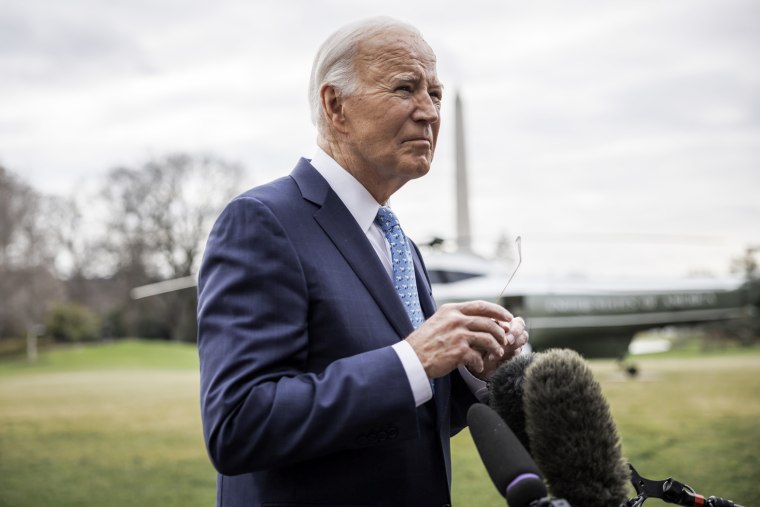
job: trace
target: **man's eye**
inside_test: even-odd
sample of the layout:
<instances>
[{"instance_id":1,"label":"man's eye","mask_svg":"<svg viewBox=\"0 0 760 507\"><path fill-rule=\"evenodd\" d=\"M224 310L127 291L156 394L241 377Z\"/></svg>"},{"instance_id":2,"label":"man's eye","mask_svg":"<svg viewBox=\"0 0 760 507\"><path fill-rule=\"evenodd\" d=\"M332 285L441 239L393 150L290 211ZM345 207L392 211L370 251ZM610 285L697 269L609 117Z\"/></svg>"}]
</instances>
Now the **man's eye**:
<instances>
[{"instance_id":1,"label":"man's eye","mask_svg":"<svg viewBox=\"0 0 760 507\"><path fill-rule=\"evenodd\" d=\"M396 91L407 93L411 93L412 91L412 87L409 85L401 85L396 88Z\"/></svg>"}]
</instances>

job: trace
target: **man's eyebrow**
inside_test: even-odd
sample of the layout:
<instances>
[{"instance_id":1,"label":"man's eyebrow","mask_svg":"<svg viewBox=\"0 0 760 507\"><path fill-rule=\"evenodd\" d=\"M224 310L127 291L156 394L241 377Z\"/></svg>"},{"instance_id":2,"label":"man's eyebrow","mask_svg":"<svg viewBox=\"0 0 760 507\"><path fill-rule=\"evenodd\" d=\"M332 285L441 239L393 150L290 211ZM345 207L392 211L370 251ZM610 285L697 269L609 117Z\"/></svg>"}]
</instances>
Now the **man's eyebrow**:
<instances>
[{"instance_id":1,"label":"man's eyebrow","mask_svg":"<svg viewBox=\"0 0 760 507\"><path fill-rule=\"evenodd\" d=\"M415 82L420 80L420 75L414 72L403 72L393 76L393 80L404 81L415 81Z\"/></svg>"},{"instance_id":2,"label":"man's eyebrow","mask_svg":"<svg viewBox=\"0 0 760 507\"><path fill-rule=\"evenodd\" d=\"M416 72L403 72L393 76L392 80L407 82L417 82L421 81L425 79L423 76ZM437 88L444 89L444 85L436 78L435 80L430 83L432 88Z\"/></svg>"}]
</instances>

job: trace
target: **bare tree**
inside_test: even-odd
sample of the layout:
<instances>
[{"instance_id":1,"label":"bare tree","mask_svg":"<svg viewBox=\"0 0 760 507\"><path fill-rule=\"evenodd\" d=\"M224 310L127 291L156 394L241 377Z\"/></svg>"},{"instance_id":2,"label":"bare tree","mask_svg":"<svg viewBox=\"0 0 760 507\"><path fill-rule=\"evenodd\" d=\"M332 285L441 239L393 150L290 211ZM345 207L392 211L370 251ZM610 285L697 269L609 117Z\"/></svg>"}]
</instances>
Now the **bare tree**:
<instances>
[{"instance_id":1,"label":"bare tree","mask_svg":"<svg viewBox=\"0 0 760 507\"><path fill-rule=\"evenodd\" d=\"M732 259L731 266L731 272L743 274L749 281L758 277L758 255L760 252L760 245L748 245L743 255Z\"/></svg>"},{"instance_id":2,"label":"bare tree","mask_svg":"<svg viewBox=\"0 0 760 507\"><path fill-rule=\"evenodd\" d=\"M96 222L83 216L83 208L72 198L43 196L0 165L0 303L0 335L11 332L19 334L39 327L52 303L67 297L90 307L108 321L109 315L132 324L127 326L131 332L139 333L147 328L154 335L187 338L194 336L195 295L193 291L168 294L135 304L129 300L130 289L145 283L193 275L198 266L205 239L213 221L225 203L240 189L242 167L211 156L176 154L150 160L138 168L118 167L109 172L98 198L87 200L87 205L98 210ZM61 276L67 279L65 292Z\"/></svg>"},{"instance_id":3,"label":"bare tree","mask_svg":"<svg viewBox=\"0 0 760 507\"><path fill-rule=\"evenodd\" d=\"M176 154L149 161L139 169L120 167L110 172L103 194L110 209L107 229L109 234L107 243L119 268L130 267L141 269L148 279L163 279L191 275L197 267L204 240L215 217L233 194L239 190L242 171L241 166L210 156L193 156L186 154Z\"/></svg>"},{"instance_id":4,"label":"bare tree","mask_svg":"<svg viewBox=\"0 0 760 507\"><path fill-rule=\"evenodd\" d=\"M54 302L61 300L64 296L62 283L53 274L53 261L56 245L50 234L47 212L49 201L0 165L0 337L32 333L36 336L37 330L44 321L46 312Z\"/></svg>"},{"instance_id":5,"label":"bare tree","mask_svg":"<svg viewBox=\"0 0 760 507\"><path fill-rule=\"evenodd\" d=\"M175 154L149 161L139 168L118 167L109 173L103 193L107 209L107 235L104 245L116 274L131 288L149 282L189 276L197 269L205 239L214 220L223 206L240 188L242 167L211 156L194 156L186 154ZM195 299L185 294L168 294L148 303L151 307L145 310L155 313L157 304L164 308L162 321L167 324L173 338L194 335L194 329L183 329L183 323L194 320Z\"/></svg>"},{"instance_id":6,"label":"bare tree","mask_svg":"<svg viewBox=\"0 0 760 507\"><path fill-rule=\"evenodd\" d=\"M24 267L47 264L51 259L51 249L47 243L47 238L41 225L42 197L28 185L20 180L0 165L0 265L8 267Z\"/></svg>"},{"instance_id":7,"label":"bare tree","mask_svg":"<svg viewBox=\"0 0 760 507\"><path fill-rule=\"evenodd\" d=\"M55 265L57 273L63 278L68 279L77 277L86 278L96 277L104 275L101 257L101 253L98 248L102 242L97 240L95 234L91 229L91 225L85 222L82 211L82 206L77 200L77 196L72 197L48 197L45 202L44 209L45 220L44 225L50 239L56 246Z\"/></svg>"},{"instance_id":8,"label":"bare tree","mask_svg":"<svg viewBox=\"0 0 760 507\"><path fill-rule=\"evenodd\" d=\"M31 266L11 270L4 267L0 267L0 329L0 338L11 336L19 337L23 335L34 339L41 333L48 311L57 303L65 298L64 286L58 278L48 269L44 266Z\"/></svg>"}]
</instances>

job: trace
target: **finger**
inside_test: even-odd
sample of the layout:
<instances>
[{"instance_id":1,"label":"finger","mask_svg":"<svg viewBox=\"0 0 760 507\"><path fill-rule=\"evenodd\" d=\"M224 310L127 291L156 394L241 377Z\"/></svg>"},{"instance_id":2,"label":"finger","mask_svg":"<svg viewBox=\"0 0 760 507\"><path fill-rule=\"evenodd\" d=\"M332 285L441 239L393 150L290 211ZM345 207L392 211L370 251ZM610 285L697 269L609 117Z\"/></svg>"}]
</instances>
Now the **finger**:
<instances>
[{"instance_id":1,"label":"finger","mask_svg":"<svg viewBox=\"0 0 760 507\"><path fill-rule=\"evenodd\" d=\"M512 331L518 329L524 329L526 326L524 319L520 316L513 316L512 320L508 322L501 322L500 325L505 328L506 332Z\"/></svg>"},{"instance_id":2,"label":"finger","mask_svg":"<svg viewBox=\"0 0 760 507\"><path fill-rule=\"evenodd\" d=\"M504 354L504 347L489 333L478 332L476 333L472 333L466 337L469 349L476 351L481 356L483 353L492 355L500 359Z\"/></svg>"},{"instance_id":3,"label":"finger","mask_svg":"<svg viewBox=\"0 0 760 507\"><path fill-rule=\"evenodd\" d=\"M515 341L515 343L520 346L519 347L520 349L524 345L529 341L529 332L525 329Z\"/></svg>"},{"instance_id":4,"label":"finger","mask_svg":"<svg viewBox=\"0 0 760 507\"><path fill-rule=\"evenodd\" d=\"M512 318L514 319L510 322L510 326L514 329L514 328L518 328L525 329L526 325L525 321L522 316L517 316Z\"/></svg>"},{"instance_id":5,"label":"finger","mask_svg":"<svg viewBox=\"0 0 760 507\"><path fill-rule=\"evenodd\" d=\"M503 307L497 304L480 300L478 301L471 301L460 304L460 311L464 314L474 316L486 317L500 321L508 322L512 320L513 317L511 313Z\"/></svg>"},{"instance_id":6,"label":"finger","mask_svg":"<svg viewBox=\"0 0 760 507\"><path fill-rule=\"evenodd\" d=\"M481 352L481 357L483 361L486 368L490 366L497 365L503 362L504 359L509 352L505 349L505 355L501 357L498 357L490 353L486 352Z\"/></svg>"},{"instance_id":7,"label":"finger","mask_svg":"<svg viewBox=\"0 0 760 507\"><path fill-rule=\"evenodd\" d=\"M464 355L462 363L471 371L477 373L482 373L485 368L485 363L484 359L482 355L476 351L471 349L468 353Z\"/></svg>"},{"instance_id":8,"label":"finger","mask_svg":"<svg viewBox=\"0 0 760 507\"><path fill-rule=\"evenodd\" d=\"M512 321L508 326L507 330L507 340L510 345L518 343L522 334L526 332L526 326L524 320L520 317L515 317Z\"/></svg>"},{"instance_id":9,"label":"finger","mask_svg":"<svg viewBox=\"0 0 760 507\"><path fill-rule=\"evenodd\" d=\"M516 350L522 347L528 340L528 336L527 332L522 332L519 336L515 337L509 336L510 339L514 339L514 341L509 344L506 348L507 352Z\"/></svg>"},{"instance_id":10,"label":"finger","mask_svg":"<svg viewBox=\"0 0 760 507\"><path fill-rule=\"evenodd\" d=\"M465 325L466 328L471 331L490 334L503 347L508 346L507 334L502 325L498 322L490 318L480 317L470 317L470 320Z\"/></svg>"}]
</instances>

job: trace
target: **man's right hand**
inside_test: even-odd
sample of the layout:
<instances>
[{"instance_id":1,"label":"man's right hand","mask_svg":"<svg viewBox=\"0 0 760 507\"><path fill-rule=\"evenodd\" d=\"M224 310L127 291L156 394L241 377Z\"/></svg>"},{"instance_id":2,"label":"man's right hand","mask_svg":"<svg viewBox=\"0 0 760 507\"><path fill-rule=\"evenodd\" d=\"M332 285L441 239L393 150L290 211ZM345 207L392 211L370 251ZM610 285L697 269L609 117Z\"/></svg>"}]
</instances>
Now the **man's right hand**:
<instances>
[{"instance_id":1,"label":"man's right hand","mask_svg":"<svg viewBox=\"0 0 760 507\"><path fill-rule=\"evenodd\" d=\"M523 345L520 343L508 343L507 332L500 323L510 323L513 319L512 314L500 305L484 301L444 304L417 329L406 338L420 360L428 378L435 378L444 376L461 365L466 365L473 373L484 372L484 358L489 358L492 363L511 353L510 348Z\"/></svg>"}]
</instances>

